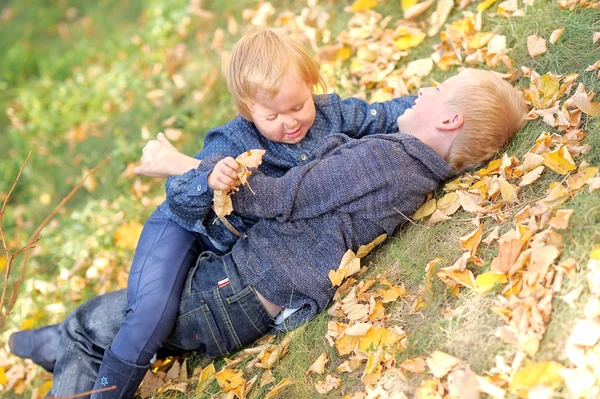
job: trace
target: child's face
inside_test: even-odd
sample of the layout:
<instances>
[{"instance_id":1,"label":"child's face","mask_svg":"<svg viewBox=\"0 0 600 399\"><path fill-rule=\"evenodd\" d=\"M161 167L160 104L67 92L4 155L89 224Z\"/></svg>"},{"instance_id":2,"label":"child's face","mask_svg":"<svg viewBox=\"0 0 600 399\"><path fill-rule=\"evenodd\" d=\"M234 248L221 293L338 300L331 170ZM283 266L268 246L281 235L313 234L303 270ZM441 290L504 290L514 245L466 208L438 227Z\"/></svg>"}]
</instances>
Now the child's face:
<instances>
[{"instance_id":1,"label":"child's face","mask_svg":"<svg viewBox=\"0 0 600 399\"><path fill-rule=\"evenodd\" d=\"M397 122L400 132L414 135L419 132L426 131L433 131L441 118L445 117L451 111L446 104L448 99L455 94L460 86L460 81L459 74L446 80L436 87L428 87L419 89L418 96L413 107L405 111L402 115L397 118Z\"/></svg>"},{"instance_id":2,"label":"child's face","mask_svg":"<svg viewBox=\"0 0 600 399\"><path fill-rule=\"evenodd\" d=\"M301 79L295 71L291 71L284 78L279 92L272 98L264 93L258 92L255 100L250 107L252 121L263 136L271 141L292 144L298 143L303 139L314 122L316 113L311 90L309 85Z\"/></svg>"}]
</instances>

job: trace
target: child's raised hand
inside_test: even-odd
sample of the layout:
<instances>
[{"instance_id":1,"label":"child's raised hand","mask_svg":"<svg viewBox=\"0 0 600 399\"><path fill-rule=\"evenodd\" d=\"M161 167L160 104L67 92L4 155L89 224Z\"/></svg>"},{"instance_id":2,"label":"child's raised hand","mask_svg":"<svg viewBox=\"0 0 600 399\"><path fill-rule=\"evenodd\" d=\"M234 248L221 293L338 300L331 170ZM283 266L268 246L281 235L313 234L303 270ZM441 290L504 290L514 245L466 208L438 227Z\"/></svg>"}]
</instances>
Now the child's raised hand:
<instances>
[{"instance_id":1,"label":"child's raised hand","mask_svg":"<svg viewBox=\"0 0 600 399\"><path fill-rule=\"evenodd\" d=\"M161 177L166 178L175 175L184 174L185 172L198 166L199 161L186 155L180 153L168 140L163 133L159 133L156 140L150 140L142 150L141 164L133 170L136 175L142 175L150 177Z\"/></svg>"},{"instance_id":2,"label":"child's raised hand","mask_svg":"<svg viewBox=\"0 0 600 399\"><path fill-rule=\"evenodd\" d=\"M231 157L226 157L218 162L215 166L213 170L208 176L207 183L214 190L228 191L238 185L239 181L237 173L240 169L240 165Z\"/></svg>"}]
</instances>

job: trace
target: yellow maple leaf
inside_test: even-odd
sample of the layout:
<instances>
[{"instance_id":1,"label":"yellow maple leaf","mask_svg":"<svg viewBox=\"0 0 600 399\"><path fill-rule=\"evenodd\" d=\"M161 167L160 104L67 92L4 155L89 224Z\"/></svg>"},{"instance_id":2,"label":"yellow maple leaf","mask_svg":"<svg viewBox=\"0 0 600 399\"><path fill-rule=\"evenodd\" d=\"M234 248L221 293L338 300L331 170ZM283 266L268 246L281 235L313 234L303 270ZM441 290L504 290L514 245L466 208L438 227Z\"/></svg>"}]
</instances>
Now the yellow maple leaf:
<instances>
[{"instance_id":1,"label":"yellow maple leaf","mask_svg":"<svg viewBox=\"0 0 600 399\"><path fill-rule=\"evenodd\" d=\"M432 373L435 378L442 378L448 374L454 367L460 363L460 360L450 355L440 351L434 351L429 358L426 359L426 362Z\"/></svg>"},{"instance_id":2,"label":"yellow maple leaf","mask_svg":"<svg viewBox=\"0 0 600 399\"><path fill-rule=\"evenodd\" d=\"M402 368L415 374L423 374L425 371L426 363L424 358L420 357L412 359L408 359L402 362L399 366Z\"/></svg>"},{"instance_id":3,"label":"yellow maple leaf","mask_svg":"<svg viewBox=\"0 0 600 399\"><path fill-rule=\"evenodd\" d=\"M426 36L426 33L420 31L415 33L410 33L406 32L406 34L395 40L395 45L402 50L406 50L417 46L422 43Z\"/></svg>"},{"instance_id":4,"label":"yellow maple leaf","mask_svg":"<svg viewBox=\"0 0 600 399\"><path fill-rule=\"evenodd\" d=\"M546 52L547 50L546 44L546 40L535 35L530 35L527 39L527 46L528 52L531 57L535 57L540 55Z\"/></svg>"},{"instance_id":5,"label":"yellow maple leaf","mask_svg":"<svg viewBox=\"0 0 600 399\"><path fill-rule=\"evenodd\" d=\"M384 242L387 237L387 234L382 234L376 238L370 243L365 245L361 245L358 249L356 254L356 258L357 257L362 259L363 258L370 253L373 249L379 245Z\"/></svg>"},{"instance_id":6,"label":"yellow maple leaf","mask_svg":"<svg viewBox=\"0 0 600 399\"><path fill-rule=\"evenodd\" d=\"M541 385L552 387L557 387L561 385L563 381L560 371L565 367L554 361L542 361L544 362L530 363L515 373L509 384L510 390L522 398L527 398L530 389L536 386Z\"/></svg>"},{"instance_id":7,"label":"yellow maple leaf","mask_svg":"<svg viewBox=\"0 0 600 399\"><path fill-rule=\"evenodd\" d=\"M118 227L114 234L113 240L116 246L121 248L130 249L134 250L136 246L142 231L143 226L136 221L132 220Z\"/></svg>"},{"instance_id":8,"label":"yellow maple leaf","mask_svg":"<svg viewBox=\"0 0 600 399\"><path fill-rule=\"evenodd\" d=\"M412 6L416 4L419 1L417 0L401 0L401 6L402 10L406 10L407 8Z\"/></svg>"},{"instance_id":9,"label":"yellow maple leaf","mask_svg":"<svg viewBox=\"0 0 600 399\"><path fill-rule=\"evenodd\" d=\"M326 352L323 352L315 361L309 368L306 373L310 373L323 374L325 370L325 366L328 361L328 357Z\"/></svg>"},{"instance_id":10,"label":"yellow maple leaf","mask_svg":"<svg viewBox=\"0 0 600 399\"><path fill-rule=\"evenodd\" d=\"M355 13L367 11L367 10L375 8L377 5L377 0L355 0L351 6L350 11Z\"/></svg>"},{"instance_id":11,"label":"yellow maple leaf","mask_svg":"<svg viewBox=\"0 0 600 399\"><path fill-rule=\"evenodd\" d=\"M468 234L464 236L459 238L461 244L460 248L464 251L464 250L468 250L471 256L475 256L479 245L481 241L483 233L483 224L479 224L479 226L475 230Z\"/></svg>"},{"instance_id":12,"label":"yellow maple leaf","mask_svg":"<svg viewBox=\"0 0 600 399\"><path fill-rule=\"evenodd\" d=\"M560 174L564 175L571 171L576 170L577 167L570 154L566 147L563 146L551 152L543 154L544 158L544 165L545 165L554 171Z\"/></svg>"}]
</instances>

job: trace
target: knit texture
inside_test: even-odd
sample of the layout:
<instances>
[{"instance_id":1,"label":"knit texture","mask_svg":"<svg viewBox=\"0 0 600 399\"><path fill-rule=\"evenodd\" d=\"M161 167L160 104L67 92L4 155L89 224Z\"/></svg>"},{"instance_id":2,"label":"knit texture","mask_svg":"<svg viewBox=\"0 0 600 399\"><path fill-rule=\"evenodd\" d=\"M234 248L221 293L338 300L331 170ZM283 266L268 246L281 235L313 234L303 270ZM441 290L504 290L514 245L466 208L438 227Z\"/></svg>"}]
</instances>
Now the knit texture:
<instances>
[{"instance_id":1,"label":"knit texture","mask_svg":"<svg viewBox=\"0 0 600 399\"><path fill-rule=\"evenodd\" d=\"M413 136L398 133L370 136L357 140L341 134L328 136L313 161L304 166L295 168L279 178L256 174L250 177L248 185L232 196L234 209L239 213L261 219L248 232L248 238L237 241L232 250L233 259L252 285L268 300L280 306L300 309L286 320L285 329L295 328L326 308L335 291L327 272L337 269L345 252L349 249L356 251L360 245L368 244L384 232L390 235L423 203L427 193L437 188L440 183L454 174L453 169L432 149Z\"/></svg>"},{"instance_id":2,"label":"knit texture","mask_svg":"<svg viewBox=\"0 0 600 399\"><path fill-rule=\"evenodd\" d=\"M199 167L179 176L174 176L168 179L166 184L167 200L159 207L171 220L188 230L206 234L222 246L230 247L237 239L216 217L211 210L213 191L208 187L207 178L217 161L227 156L235 157L244 152L253 149L266 149L260 171L268 176L280 176L293 167L307 164L319 150L324 139L333 133L339 133L358 138L374 134L398 132L396 120L405 110L413 105L415 96L403 97L386 102L370 104L360 99L350 98L343 100L336 94L331 93L324 99L319 96L315 99L316 115L315 121L304 139L296 145L272 142L263 137L252 123L239 116L222 126L211 129L206 136L203 150L194 157L202 161ZM235 228L243 233L257 220L234 213L227 219Z\"/></svg>"}]
</instances>

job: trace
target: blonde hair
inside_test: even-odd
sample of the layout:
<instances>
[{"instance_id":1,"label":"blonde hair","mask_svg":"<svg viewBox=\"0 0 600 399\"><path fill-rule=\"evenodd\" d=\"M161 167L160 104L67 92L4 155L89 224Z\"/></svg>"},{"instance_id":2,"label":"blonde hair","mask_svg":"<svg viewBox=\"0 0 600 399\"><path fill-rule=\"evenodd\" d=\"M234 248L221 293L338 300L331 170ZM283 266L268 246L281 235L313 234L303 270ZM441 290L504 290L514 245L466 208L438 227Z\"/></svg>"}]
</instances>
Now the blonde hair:
<instances>
[{"instance_id":1,"label":"blonde hair","mask_svg":"<svg viewBox=\"0 0 600 399\"><path fill-rule=\"evenodd\" d=\"M448 162L458 173L478 165L492 157L525 126L527 108L525 100L519 91L493 72L468 68L462 71L457 77L461 79L460 88L447 102L450 107L463 115L464 123L459 134L454 140L449 150Z\"/></svg>"},{"instance_id":2,"label":"blonde hair","mask_svg":"<svg viewBox=\"0 0 600 399\"><path fill-rule=\"evenodd\" d=\"M265 28L245 36L233 47L229 63L227 75L227 85L239 114L251 121L250 107L259 90L272 97L278 93L285 76L293 67L304 81L312 87L320 84L326 94L326 84L320 74L318 65L301 42L272 29Z\"/></svg>"}]
</instances>

